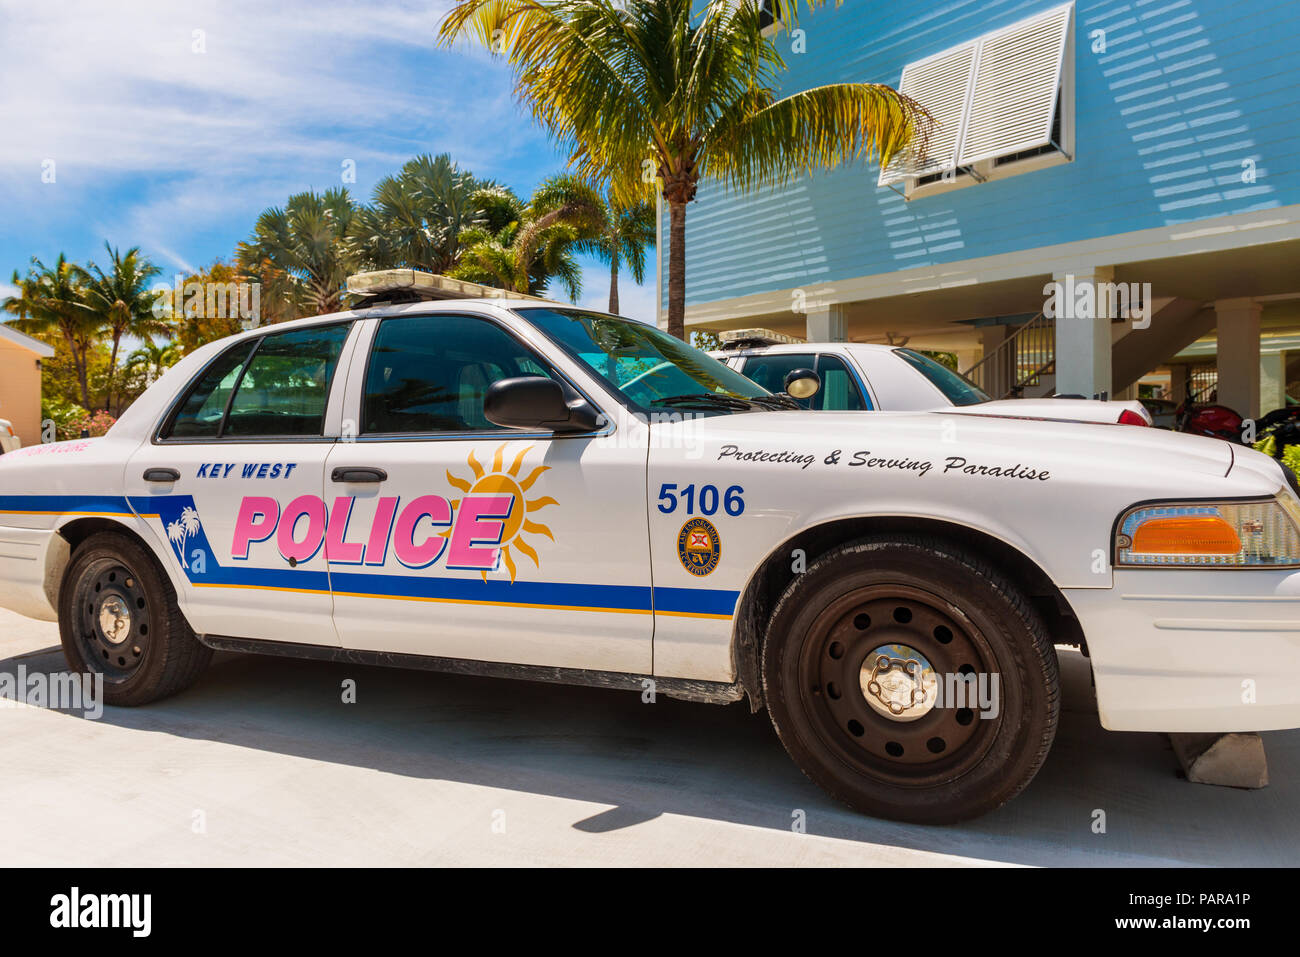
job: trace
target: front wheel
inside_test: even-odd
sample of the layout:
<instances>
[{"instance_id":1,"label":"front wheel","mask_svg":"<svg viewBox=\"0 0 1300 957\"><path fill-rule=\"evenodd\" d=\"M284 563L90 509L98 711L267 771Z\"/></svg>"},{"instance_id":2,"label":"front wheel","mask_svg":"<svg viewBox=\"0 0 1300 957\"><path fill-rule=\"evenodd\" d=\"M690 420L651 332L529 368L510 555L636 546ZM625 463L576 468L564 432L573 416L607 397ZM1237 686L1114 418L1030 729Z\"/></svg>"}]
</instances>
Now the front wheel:
<instances>
[{"instance_id":1,"label":"front wheel","mask_svg":"<svg viewBox=\"0 0 1300 957\"><path fill-rule=\"evenodd\" d=\"M867 539L834 549L790 584L773 613L763 652L763 685L771 719L785 748L805 774L835 797L870 815L923 823L949 823L977 816L1005 803L1026 787L1045 759L1055 733L1059 707L1059 682L1055 652L1043 621L1016 587L997 569L941 539L916 536Z\"/></svg>"},{"instance_id":2,"label":"front wheel","mask_svg":"<svg viewBox=\"0 0 1300 957\"><path fill-rule=\"evenodd\" d=\"M105 702L114 705L131 706L145 704L181 691L195 681L212 657L212 651L197 640L177 605L174 589L154 558L139 542L124 534L109 532L92 535L75 550L63 576L59 599L60 640L68 663L73 672L103 675Z\"/></svg>"}]
</instances>

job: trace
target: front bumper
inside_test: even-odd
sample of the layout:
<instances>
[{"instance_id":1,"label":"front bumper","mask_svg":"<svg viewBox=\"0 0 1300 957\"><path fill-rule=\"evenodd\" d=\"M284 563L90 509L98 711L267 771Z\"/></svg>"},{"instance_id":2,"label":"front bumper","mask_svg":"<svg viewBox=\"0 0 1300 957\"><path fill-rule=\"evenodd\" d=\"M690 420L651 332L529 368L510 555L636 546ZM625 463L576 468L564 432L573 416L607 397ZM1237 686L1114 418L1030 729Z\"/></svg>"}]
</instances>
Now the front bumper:
<instances>
[{"instance_id":1,"label":"front bumper","mask_svg":"<svg viewBox=\"0 0 1300 957\"><path fill-rule=\"evenodd\" d=\"M1091 658L1101 724L1111 730L1175 732L1260 731L1300 727L1300 570L1116 569L1112 589L1070 589L1065 593L1081 624Z\"/></svg>"},{"instance_id":2,"label":"front bumper","mask_svg":"<svg viewBox=\"0 0 1300 957\"><path fill-rule=\"evenodd\" d=\"M0 521L0 607L40 620L55 621L57 616L48 596L54 592L49 581L51 567L49 549L62 542L52 529L20 526Z\"/></svg>"}]
</instances>

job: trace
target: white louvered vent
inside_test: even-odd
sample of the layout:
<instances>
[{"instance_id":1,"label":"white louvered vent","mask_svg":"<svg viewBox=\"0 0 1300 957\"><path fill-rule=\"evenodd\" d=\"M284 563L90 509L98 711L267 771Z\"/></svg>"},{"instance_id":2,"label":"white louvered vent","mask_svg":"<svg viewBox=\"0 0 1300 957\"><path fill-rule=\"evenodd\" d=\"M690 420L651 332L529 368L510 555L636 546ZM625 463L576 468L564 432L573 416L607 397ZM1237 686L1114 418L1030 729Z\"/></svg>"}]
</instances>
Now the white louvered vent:
<instances>
[{"instance_id":1,"label":"white louvered vent","mask_svg":"<svg viewBox=\"0 0 1300 957\"><path fill-rule=\"evenodd\" d=\"M882 169L877 185L886 186L950 170L972 167L978 181L988 174L987 161L1050 145L1066 66L1073 12L1073 2L1043 12L905 67L899 90L915 99L931 114L935 124L923 154L918 146L907 151Z\"/></svg>"},{"instance_id":2,"label":"white louvered vent","mask_svg":"<svg viewBox=\"0 0 1300 957\"><path fill-rule=\"evenodd\" d=\"M905 67L899 91L917 100L929 113L934 123L923 156L917 148L910 149L897 157L881 171L878 185L888 185L899 182L908 177L919 176L954 168L962 140L977 45L971 43Z\"/></svg>"},{"instance_id":3,"label":"white louvered vent","mask_svg":"<svg viewBox=\"0 0 1300 957\"><path fill-rule=\"evenodd\" d=\"M959 162L965 165L1049 144L1061 81L1072 7L1064 5L982 39Z\"/></svg>"}]
</instances>

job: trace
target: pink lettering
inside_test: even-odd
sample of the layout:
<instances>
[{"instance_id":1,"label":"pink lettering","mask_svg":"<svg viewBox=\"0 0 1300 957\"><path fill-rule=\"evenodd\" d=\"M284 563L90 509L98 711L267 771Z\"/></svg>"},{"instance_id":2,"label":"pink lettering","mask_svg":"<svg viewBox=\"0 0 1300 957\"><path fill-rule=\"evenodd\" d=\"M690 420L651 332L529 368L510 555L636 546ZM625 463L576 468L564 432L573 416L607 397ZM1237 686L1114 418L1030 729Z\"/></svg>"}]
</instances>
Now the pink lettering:
<instances>
[{"instance_id":1,"label":"pink lettering","mask_svg":"<svg viewBox=\"0 0 1300 957\"><path fill-rule=\"evenodd\" d=\"M370 565L382 565L386 562L388 543L399 499L398 497L382 497L378 500L377 508L365 552L365 564Z\"/></svg>"},{"instance_id":2,"label":"pink lettering","mask_svg":"<svg viewBox=\"0 0 1300 957\"><path fill-rule=\"evenodd\" d=\"M328 516L325 547L327 561L349 564L360 564L364 556L365 546L360 543L350 543L345 541L355 498L340 496L335 499Z\"/></svg>"},{"instance_id":3,"label":"pink lettering","mask_svg":"<svg viewBox=\"0 0 1300 957\"><path fill-rule=\"evenodd\" d=\"M322 499L313 495L302 495L290 502L283 512L277 531L277 543L282 557L300 563L313 558L322 545L326 528L326 506ZM296 528L302 518L307 518L307 533L300 542L295 538Z\"/></svg>"},{"instance_id":4,"label":"pink lettering","mask_svg":"<svg viewBox=\"0 0 1300 957\"><path fill-rule=\"evenodd\" d=\"M250 543L266 541L274 534L280 516L279 503L272 497L250 496L242 500L236 521L232 552L232 558L247 561Z\"/></svg>"},{"instance_id":5,"label":"pink lettering","mask_svg":"<svg viewBox=\"0 0 1300 957\"><path fill-rule=\"evenodd\" d=\"M447 544L446 539L437 534L431 534L419 545L414 543L415 530L423 518L429 517L434 527L445 527L451 525L452 515L450 503L443 496L427 495L416 498L404 508L398 518L393 533L393 546L396 557L402 564L412 568L424 568L434 563L441 555Z\"/></svg>"},{"instance_id":6,"label":"pink lettering","mask_svg":"<svg viewBox=\"0 0 1300 957\"><path fill-rule=\"evenodd\" d=\"M460 503L447 560L447 567L459 569L493 570L497 567L504 522L510 516L514 503L514 496L466 496Z\"/></svg>"}]
</instances>

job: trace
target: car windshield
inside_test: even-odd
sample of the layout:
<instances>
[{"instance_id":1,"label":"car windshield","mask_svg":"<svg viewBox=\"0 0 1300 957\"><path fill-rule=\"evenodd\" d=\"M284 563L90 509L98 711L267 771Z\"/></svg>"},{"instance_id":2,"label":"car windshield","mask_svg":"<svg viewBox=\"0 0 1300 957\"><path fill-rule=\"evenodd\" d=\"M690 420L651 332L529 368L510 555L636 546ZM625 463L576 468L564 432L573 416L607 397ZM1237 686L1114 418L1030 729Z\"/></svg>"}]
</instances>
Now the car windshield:
<instances>
[{"instance_id":1,"label":"car windshield","mask_svg":"<svg viewBox=\"0 0 1300 957\"><path fill-rule=\"evenodd\" d=\"M940 391L953 405L960 406L972 405L984 402L991 401L991 397L966 377L929 357L909 349L895 349L894 352L915 368Z\"/></svg>"},{"instance_id":2,"label":"car windshield","mask_svg":"<svg viewBox=\"0 0 1300 957\"><path fill-rule=\"evenodd\" d=\"M678 408L721 413L750 411L756 408L783 407L772 393L707 354L648 324L579 310L540 307L515 310L635 406L643 408Z\"/></svg>"}]
</instances>

